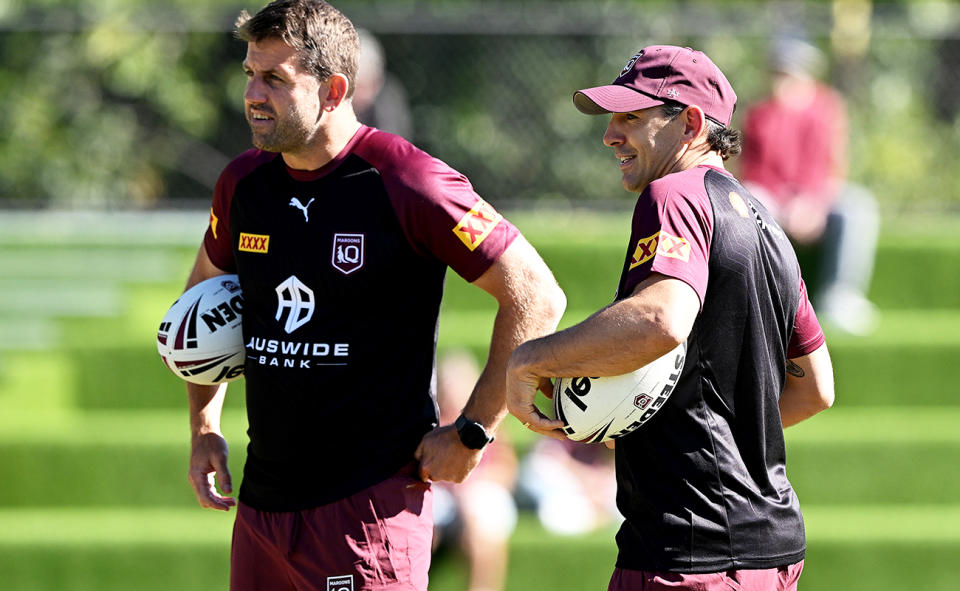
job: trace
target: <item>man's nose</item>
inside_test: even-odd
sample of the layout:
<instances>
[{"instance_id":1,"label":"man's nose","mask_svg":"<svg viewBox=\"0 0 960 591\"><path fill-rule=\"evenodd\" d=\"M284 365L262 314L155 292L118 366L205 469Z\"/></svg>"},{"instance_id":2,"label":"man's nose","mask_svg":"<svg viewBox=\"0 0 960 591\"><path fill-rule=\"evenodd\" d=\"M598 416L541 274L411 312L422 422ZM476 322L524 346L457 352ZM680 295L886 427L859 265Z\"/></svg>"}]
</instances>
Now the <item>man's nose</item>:
<instances>
[{"instance_id":1,"label":"man's nose","mask_svg":"<svg viewBox=\"0 0 960 591\"><path fill-rule=\"evenodd\" d=\"M254 104L259 104L266 101L266 94L263 87L263 82L258 80L255 76L247 82L244 95L244 99L247 103Z\"/></svg>"},{"instance_id":2,"label":"man's nose","mask_svg":"<svg viewBox=\"0 0 960 591\"><path fill-rule=\"evenodd\" d=\"M613 121L611 120L606 129L603 139L604 144L609 147L614 147L623 144L623 136Z\"/></svg>"}]
</instances>

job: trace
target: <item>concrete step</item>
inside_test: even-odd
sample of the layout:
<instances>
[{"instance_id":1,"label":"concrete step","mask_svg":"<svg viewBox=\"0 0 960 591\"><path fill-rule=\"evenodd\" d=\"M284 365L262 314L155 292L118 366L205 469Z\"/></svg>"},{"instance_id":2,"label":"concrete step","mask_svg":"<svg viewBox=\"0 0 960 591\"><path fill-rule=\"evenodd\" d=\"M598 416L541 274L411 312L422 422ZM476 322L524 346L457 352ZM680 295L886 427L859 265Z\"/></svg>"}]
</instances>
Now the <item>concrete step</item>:
<instances>
[{"instance_id":1,"label":"concrete step","mask_svg":"<svg viewBox=\"0 0 960 591\"><path fill-rule=\"evenodd\" d=\"M145 507L119 509L80 509L70 507L44 510L0 510L0 559L5 591L116 591L134 589L141 591L226 589L229 570L229 544L233 515L201 509L160 509ZM812 589L843 589L853 591L898 591L904 588L902 570L911 571L909 589L943 591L956 590L954 564L960 545L960 506L930 506L903 511L899 507L855 508L810 505L806 509L808 552L801 586ZM506 591L537 589L576 591L605 587L617 557L612 529L583 536L562 538L545 532L532 515L522 514L510 545ZM465 588L464 567L458 556L449 553L433 560L430 591L453 591Z\"/></svg>"},{"instance_id":2,"label":"concrete step","mask_svg":"<svg viewBox=\"0 0 960 591\"><path fill-rule=\"evenodd\" d=\"M15 283L24 280L66 280L83 282L95 280L118 282L183 282L186 278L183 274L183 249L142 247L129 247L125 248L69 246L65 247L0 247L0 275L6 282Z\"/></svg>"},{"instance_id":3,"label":"concrete step","mask_svg":"<svg viewBox=\"0 0 960 591\"><path fill-rule=\"evenodd\" d=\"M71 247L97 245L113 245L128 247L137 245L164 246L198 246L209 219L208 213L204 210L174 211L112 211L90 210L53 210L21 211L5 210L0 217L0 246L45 245L66 245Z\"/></svg>"},{"instance_id":4,"label":"concrete step","mask_svg":"<svg viewBox=\"0 0 960 591\"><path fill-rule=\"evenodd\" d=\"M108 411L60 414L23 411L3 413L0 422L0 506L154 506L192 506L196 502L186 481L189 447L186 401L182 399L181 411ZM929 409L912 407L890 408L834 409L787 430L788 474L803 504L861 507L898 504L913 506L956 503L960 482L960 434L960 406ZM222 425L231 449L230 468L237 485L241 479L246 443L246 420L242 410L227 410ZM522 455L534 439L511 418L505 425Z\"/></svg>"},{"instance_id":5,"label":"concrete step","mask_svg":"<svg viewBox=\"0 0 960 591\"><path fill-rule=\"evenodd\" d=\"M46 318L34 318L4 317L0 316L0 351L40 351L50 349L59 344L61 332L58 324L53 320Z\"/></svg>"},{"instance_id":6,"label":"concrete step","mask_svg":"<svg viewBox=\"0 0 960 591\"><path fill-rule=\"evenodd\" d=\"M92 280L20 279L1 279L0 284L0 317L16 316L26 318L48 318L68 316L117 316L123 312L121 287L118 282L107 282Z\"/></svg>"}]
</instances>

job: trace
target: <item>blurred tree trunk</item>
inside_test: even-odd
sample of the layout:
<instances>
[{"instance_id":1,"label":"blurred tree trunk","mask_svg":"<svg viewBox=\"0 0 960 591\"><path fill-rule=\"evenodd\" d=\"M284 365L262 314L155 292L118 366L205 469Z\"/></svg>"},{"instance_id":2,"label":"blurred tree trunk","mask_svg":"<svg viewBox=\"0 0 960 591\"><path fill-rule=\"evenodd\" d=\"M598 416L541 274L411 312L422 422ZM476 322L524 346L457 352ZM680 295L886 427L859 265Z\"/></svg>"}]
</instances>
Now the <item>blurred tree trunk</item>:
<instances>
[{"instance_id":1,"label":"blurred tree trunk","mask_svg":"<svg viewBox=\"0 0 960 591\"><path fill-rule=\"evenodd\" d=\"M831 12L833 21L831 33L831 43L835 60L834 83L838 89L848 97L855 97L862 92L865 82L864 64L871 42L872 13L873 5L872 0L832 0Z\"/></svg>"}]
</instances>

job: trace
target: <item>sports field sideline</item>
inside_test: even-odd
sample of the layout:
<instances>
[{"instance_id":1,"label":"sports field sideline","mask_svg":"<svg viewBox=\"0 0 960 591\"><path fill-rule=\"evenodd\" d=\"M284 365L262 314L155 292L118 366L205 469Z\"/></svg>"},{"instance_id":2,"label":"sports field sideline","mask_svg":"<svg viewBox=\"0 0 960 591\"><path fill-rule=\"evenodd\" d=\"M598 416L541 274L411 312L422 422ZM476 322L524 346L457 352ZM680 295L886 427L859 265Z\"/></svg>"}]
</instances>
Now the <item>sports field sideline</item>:
<instances>
[{"instance_id":1,"label":"sports field sideline","mask_svg":"<svg viewBox=\"0 0 960 591\"><path fill-rule=\"evenodd\" d=\"M224 589L231 516L198 509L186 481L187 431L183 386L161 364L152 343L159 318L179 293L206 222L205 211L148 213L10 212L0 213L0 588L13 590ZM788 469L805 509L810 550L801 589L956 589L953 565L960 550L960 392L953 374L960 344L960 221L941 218L909 226L925 228L924 235L883 233L871 297L881 306L882 322L874 336L862 338L827 333L837 372L837 406L826 413L788 431ZM628 236L624 213L553 212L506 212L537 246L567 292L569 305L563 326L580 320L611 298ZM604 589L615 554L611 531L566 539L546 534L531 516L524 515L512 543L508 589ZM467 347L482 356L494 311L491 299L451 275L441 323L440 348ZM231 464L236 477L242 464L244 424L241 389L234 386L224 425L232 444ZM437 561L430 588L442 591L464 587L457 558L445 555ZM508 422L521 448L530 444L529 433Z\"/></svg>"}]
</instances>

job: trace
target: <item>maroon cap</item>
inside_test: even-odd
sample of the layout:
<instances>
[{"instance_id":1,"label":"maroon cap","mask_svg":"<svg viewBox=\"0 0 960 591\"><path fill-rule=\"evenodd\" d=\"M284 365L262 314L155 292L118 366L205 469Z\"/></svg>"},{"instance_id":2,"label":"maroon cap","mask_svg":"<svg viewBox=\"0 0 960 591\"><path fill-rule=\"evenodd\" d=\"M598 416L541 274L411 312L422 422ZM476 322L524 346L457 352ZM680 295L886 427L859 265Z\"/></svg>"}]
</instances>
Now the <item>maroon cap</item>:
<instances>
[{"instance_id":1,"label":"maroon cap","mask_svg":"<svg viewBox=\"0 0 960 591\"><path fill-rule=\"evenodd\" d=\"M737 97L732 87L722 72L703 52L674 46L651 46L641 50L630 59L613 84L580 90L573 97L576 107L585 114L620 113L640 110L664 104L669 101L689 106L693 105L701 108L707 116L725 125L729 125L735 108Z\"/></svg>"}]
</instances>

